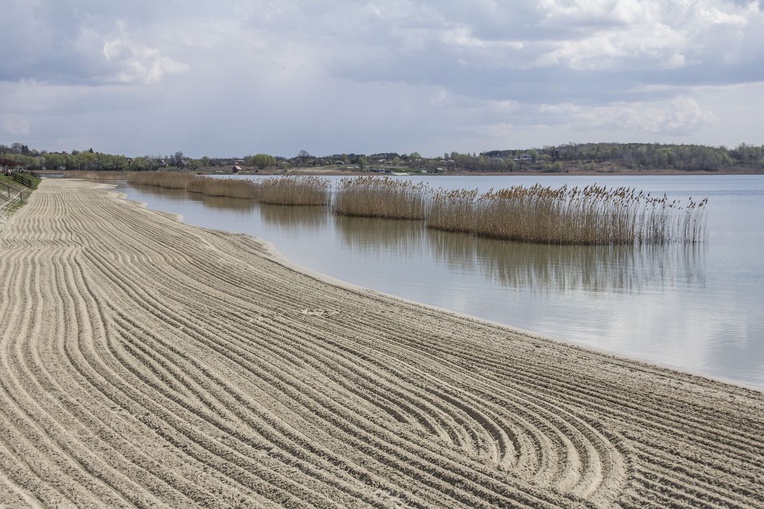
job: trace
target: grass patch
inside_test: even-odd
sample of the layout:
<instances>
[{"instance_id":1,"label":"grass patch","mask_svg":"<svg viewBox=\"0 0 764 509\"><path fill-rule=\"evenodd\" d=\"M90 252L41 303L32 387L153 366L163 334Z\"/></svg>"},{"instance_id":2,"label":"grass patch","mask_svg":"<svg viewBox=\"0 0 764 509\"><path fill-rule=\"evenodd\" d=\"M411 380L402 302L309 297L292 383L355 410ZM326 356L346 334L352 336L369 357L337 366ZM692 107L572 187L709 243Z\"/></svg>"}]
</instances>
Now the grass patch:
<instances>
[{"instance_id":1,"label":"grass patch","mask_svg":"<svg viewBox=\"0 0 764 509\"><path fill-rule=\"evenodd\" d=\"M40 179L24 173L24 177L31 183L31 187L26 186L16 181L10 176L0 175L0 215L7 217L13 214L26 203L31 193L39 187Z\"/></svg>"}]
</instances>

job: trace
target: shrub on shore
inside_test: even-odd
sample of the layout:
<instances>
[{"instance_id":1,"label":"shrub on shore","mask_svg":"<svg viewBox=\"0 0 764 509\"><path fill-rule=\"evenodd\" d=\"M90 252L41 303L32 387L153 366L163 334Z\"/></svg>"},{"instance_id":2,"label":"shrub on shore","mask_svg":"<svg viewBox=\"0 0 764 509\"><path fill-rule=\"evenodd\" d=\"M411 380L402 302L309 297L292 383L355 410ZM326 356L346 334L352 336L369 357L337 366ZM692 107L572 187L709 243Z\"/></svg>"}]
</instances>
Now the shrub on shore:
<instances>
[{"instance_id":1,"label":"shrub on shore","mask_svg":"<svg viewBox=\"0 0 764 509\"><path fill-rule=\"evenodd\" d=\"M396 180L389 177L357 177L341 179L333 204L335 213L349 216L376 217L394 219L421 220L425 218L425 206L428 189L424 183L415 184L407 180Z\"/></svg>"}]
</instances>

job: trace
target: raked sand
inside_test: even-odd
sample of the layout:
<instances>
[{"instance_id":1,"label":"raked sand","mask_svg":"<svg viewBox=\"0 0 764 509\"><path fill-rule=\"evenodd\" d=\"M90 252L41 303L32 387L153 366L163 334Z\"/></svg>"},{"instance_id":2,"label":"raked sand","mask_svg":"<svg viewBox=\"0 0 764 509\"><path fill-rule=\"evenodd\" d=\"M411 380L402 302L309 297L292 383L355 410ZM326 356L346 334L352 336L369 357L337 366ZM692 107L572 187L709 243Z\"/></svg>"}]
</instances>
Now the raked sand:
<instances>
[{"instance_id":1,"label":"raked sand","mask_svg":"<svg viewBox=\"0 0 764 509\"><path fill-rule=\"evenodd\" d=\"M0 507L70 507L534 507L764 507L764 393L571 346L322 279L289 264L257 239L192 227L128 201L105 186L80 181L44 180L27 205L9 219L0 233Z\"/></svg>"}]
</instances>

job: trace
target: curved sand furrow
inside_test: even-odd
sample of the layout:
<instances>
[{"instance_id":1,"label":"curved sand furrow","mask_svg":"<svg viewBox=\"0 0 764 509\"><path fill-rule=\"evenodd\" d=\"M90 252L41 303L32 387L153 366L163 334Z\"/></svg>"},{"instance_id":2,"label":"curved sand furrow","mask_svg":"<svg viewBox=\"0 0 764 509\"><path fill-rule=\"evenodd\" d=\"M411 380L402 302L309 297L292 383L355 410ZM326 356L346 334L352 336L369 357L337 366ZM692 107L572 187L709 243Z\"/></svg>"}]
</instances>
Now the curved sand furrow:
<instances>
[{"instance_id":1,"label":"curved sand furrow","mask_svg":"<svg viewBox=\"0 0 764 509\"><path fill-rule=\"evenodd\" d=\"M477 418L476 422L480 421L482 425L478 426L481 430L491 429L490 433L486 433L486 435L494 436L501 432L491 421L484 416L478 417ZM464 412L465 416L470 413L474 415L479 415L483 412L468 408ZM457 407L451 402L447 404L452 408L452 412L456 410L458 411ZM302 361L310 364L311 358L306 358ZM339 361L335 359L331 364L336 366ZM444 397L439 396L435 399L442 401ZM485 402L477 402L478 405L484 406ZM288 347L282 346L281 350L288 350ZM395 374L394 378L400 378L400 374ZM311 357L315 357L315 351L311 353ZM354 377L354 384L357 379L358 378ZM506 447L505 443L502 447Z\"/></svg>"},{"instance_id":2,"label":"curved sand furrow","mask_svg":"<svg viewBox=\"0 0 764 509\"><path fill-rule=\"evenodd\" d=\"M160 416L167 423L177 422L186 423L191 416L185 415L181 418L166 413L166 408L170 406L169 401L164 401L157 394L163 392L156 387L160 382L156 372L147 367L140 361L136 362L128 358L130 353L124 342L126 335L122 334L122 341L119 348L105 350L114 356L114 363L104 363L102 354L100 359L93 356L88 357L86 362L92 368L105 373L104 377L109 377L109 383L118 385L132 399L137 402L145 408L153 410L151 414L152 420ZM181 427L175 430L179 434L174 437L176 448L183 449L183 455L189 455L199 461L204 465L215 467L223 475L230 477L219 467L220 463L213 456L226 456L218 451L212 450L207 446L206 440L201 440L186 428ZM170 390L170 400L174 403L184 406L182 399L175 394L179 386L175 385ZM283 492L282 502L292 497L287 492ZM123 373L118 382L115 377L119 373ZM189 452L191 448L199 453L195 454ZM282 478L282 482L288 483L287 478ZM268 488L268 492L276 488ZM192 458L185 458L186 462ZM241 476L240 472L236 475Z\"/></svg>"},{"instance_id":3,"label":"curved sand furrow","mask_svg":"<svg viewBox=\"0 0 764 509\"><path fill-rule=\"evenodd\" d=\"M569 369L567 375L563 373L556 380L553 376L544 378L544 386L539 386L539 378L531 376L527 373L518 372L512 376L514 380L526 382L528 386L543 390L545 397L558 397L567 394L570 401L579 400L578 408L589 409L595 407L606 413L615 413L628 416L627 421L636 418L647 424L665 426L665 430L685 434L692 440L703 440L706 434L718 434L720 425L727 436L722 443L716 442L714 449L726 447L726 443L733 441L738 454L743 443L743 450L748 449L747 443L753 444L749 461L755 461L761 454L755 438L751 443L745 436L754 437L761 436L755 431L761 428L761 423L748 421L746 426L727 426L724 420L718 418L718 411L714 411L716 418L697 412L697 408L691 408L681 413L674 408L686 405L682 402L653 402L645 405L640 393L636 393L628 400L613 398L614 391L608 389L599 391L591 389L594 384L589 383L589 388L583 383L571 386L567 380L581 378ZM484 360L487 365L497 365L496 360ZM533 364L526 364L526 371L533 371ZM630 410L624 413L618 409L624 406ZM660 373L667 371L661 369ZM649 411L654 408L654 412Z\"/></svg>"},{"instance_id":4,"label":"curved sand furrow","mask_svg":"<svg viewBox=\"0 0 764 509\"><path fill-rule=\"evenodd\" d=\"M126 331L127 329L131 330L137 329L141 328L136 325L138 324L130 324L126 326ZM182 356L182 354L175 356L175 359L180 359ZM177 397L174 393L171 397L175 398ZM145 378L145 374L144 376L140 376L139 378ZM167 319L166 315L164 319ZM155 344L157 342L151 342ZM206 402L209 403L209 402L210 401Z\"/></svg>"},{"instance_id":5,"label":"curved sand furrow","mask_svg":"<svg viewBox=\"0 0 764 509\"><path fill-rule=\"evenodd\" d=\"M538 363L535 359L530 363L524 363L516 369L512 376L512 380L526 381L529 386L538 387L538 377L530 375L535 372L542 373L548 381L549 391L568 391L572 397L580 397L585 407L598 402L605 408L604 402L615 407L624 406L632 412L640 407L643 415L649 415L649 419L668 420L671 425L681 422L682 425L695 424L694 432L709 432L713 435L715 428L706 416L708 412L718 413L720 409L714 406L710 407L698 406L696 400L684 401L660 401L651 390L635 394L636 399L623 401L614 396L615 392L592 384L592 379L572 369L563 368L569 363L562 362L553 366L548 366L543 362ZM497 360L495 354L478 355L479 348L463 354L473 363L496 368L495 374L499 374L499 369L505 366L504 359ZM747 415L751 418L745 429L755 429L764 434L764 428L758 414L758 408L748 410L744 407L735 407L736 419ZM638 371L650 377L663 376L670 372L664 368L652 367L644 364L633 366L625 365L632 375ZM723 426L728 441L737 440L747 441L753 434L742 431L738 426L727 426L723 422L714 424ZM433 342L423 343L422 347L433 352L443 351L442 345ZM708 385L705 380L699 377L694 377L697 385ZM629 384L633 381L627 376L621 383ZM494 377L496 381L506 380L510 377ZM581 355L598 355L589 353L580 349ZM620 364L618 359L612 357L612 364ZM649 401L643 408L639 405Z\"/></svg>"},{"instance_id":6,"label":"curved sand furrow","mask_svg":"<svg viewBox=\"0 0 764 509\"><path fill-rule=\"evenodd\" d=\"M278 385L282 382L277 379L273 379L269 385ZM291 449L292 445L288 443L284 446ZM393 459L392 459L387 462L389 463L393 463L397 462ZM300 406L305 406L303 402ZM221 381L220 385L224 385ZM282 410L287 411L287 408ZM228 390L233 390L233 388L232 388ZM265 416L260 416L263 417ZM311 416L314 417L316 416Z\"/></svg>"},{"instance_id":7,"label":"curved sand furrow","mask_svg":"<svg viewBox=\"0 0 764 509\"><path fill-rule=\"evenodd\" d=\"M148 365L161 366L166 372L168 377L172 377L179 380L186 378L186 374L177 369L168 366L163 358L141 347L141 343L135 343L135 349L131 352L135 358L143 361ZM204 419L214 426L221 434L228 433L236 437L236 430L227 419L216 420L214 415L208 414L203 407L196 407L188 401L178 398L174 402L198 415L207 414ZM231 448L230 453L221 455L226 461L237 464L251 473L262 467L254 462L245 454L239 458L234 458L230 455L239 451L234 439L226 440L226 446ZM330 487L341 475L340 471L336 473L334 478L326 475L324 471L304 465L296 465L297 460L293 458L286 458L287 462L305 472L318 477L325 476L322 486L322 491L331 491ZM254 444L255 451L261 454L271 450L275 445L262 441ZM332 501L342 501L342 494L338 492L332 492L327 495ZM173 398L172 393L165 388L161 390L158 385L154 388L166 394L168 398ZM315 499L319 494L306 492L309 498ZM282 477L280 483L288 484L288 477ZM254 446L251 442L243 445L250 450ZM209 399L206 395L202 395L200 399ZM193 382L181 382L192 386ZM359 491L355 496L364 496ZM338 486L342 492L344 486ZM219 409L217 414L224 414ZM163 383L167 384L166 378Z\"/></svg>"},{"instance_id":8,"label":"curved sand furrow","mask_svg":"<svg viewBox=\"0 0 764 509\"><path fill-rule=\"evenodd\" d=\"M358 360L336 355L334 350L329 354L325 345L317 345L311 350L300 348L308 343L298 327L292 327L294 339L289 344L260 342L256 345L258 349L267 348L270 353L284 363L313 369L305 376L315 385L331 384L338 392L335 397L353 397L359 399L361 405L377 404L376 396L385 400L388 405L395 405L399 409L394 427L398 428L402 415L407 415L411 418L403 421L420 424L427 433L462 447L468 441L472 443L485 441L484 434L476 433L476 429L483 431L481 427L468 425L469 418L466 413L460 414L424 393L415 394L412 387L402 385L403 381L393 373L376 369L369 369L370 365L366 363L366 369L354 369L359 365ZM217 329L226 329L230 344L237 344L246 350L243 341L234 341L237 335L236 328L238 320L230 319L225 322L217 323L212 320ZM277 338L283 335L284 329L263 327L266 336L270 334ZM387 394L383 396L376 388L384 386ZM232 327L227 327L226 323L231 323Z\"/></svg>"},{"instance_id":9,"label":"curved sand furrow","mask_svg":"<svg viewBox=\"0 0 764 509\"><path fill-rule=\"evenodd\" d=\"M540 424L543 428L547 429L547 435L554 434L561 438L559 444L563 444L575 461L579 459L579 454L584 457L585 462L588 459L597 464L599 463L598 457L599 453L594 451L595 447L586 444L586 440L580 440L581 448L580 452L566 439L567 435L572 433L572 427L566 431L551 431L556 429L547 422ZM463 394L461 398L451 398L440 393L437 397L440 399L448 399L451 406L456 409L462 407L461 400L467 400L471 401L475 400L473 393L466 397ZM583 481L582 485L578 490L591 493L595 491L601 480L597 475L593 475L591 481ZM465 408L466 413L473 413L476 420L482 422L481 426L487 429L492 427L491 421L485 418L480 416L481 412L477 412L469 408ZM559 459L553 458L547 462L551 463L550 470L555 471L559 466ZM476 400L476 403L483 407L490 406L488 402L484 400ZM561 472L576 471L580 468L577 465L570 470L564 467L559 469ZM607 442L598 433L595 442L601 444ZM575 477L572 483L571 478L559 480L558 482L563 483L567 482L571 484L575 484ZM609 454L617 454L617 452L606 446L604 451ZM554 474L542 473L538 477L550 477L554 479ZM442 380L439 380L439 385L442 385ZM538 420L537 416L530 417ZM563 428L567 425L563 421ZM597 471L597 466L592 470ZM520 407L517 411L523 411ZM586 471L588 469L584 468L582 470Z\"/></svg>"},{"instance_id":10,"label":"curved sand furrow","mask_svg":"<svg viewBox=\"0 0 764 509\"><path fill-rule=\"evenodd\" d=\"M165 318L166 319L167 319L166 315Z\"/></svg>"},{"instance_id":11,"label":"curved sand furrow","mask_svg":"<svg viewBox=\"0 0 764 509\"><path fill-rule=\"evenodd\" d=\"M0 386L0 504L84 506L321 507L501 507L764 507L762 393L559 344L352 287L332 285L287 266L254 239L189 227L120 199L115 193L89 183L46 181L0 234L0 366L11 373ZM31 313L37 325L24 322L23 313ZM7 471L20 458L20 469Z\"/></svg>"},{"instance_id":12,"label":"curved sand furrow","mask_svg":"<svg viewBox=\"0 0 764 509\"><path fill-rule=\"evenodd\" d=\"M66 419L67 426L89 441L83 449L97 451L100 457L113 464L120 474L102 466L98 471L98 476L105 478L109 473L116 483L126 484L121 490L132 502L127 505L149 506L155 504L156 500L143 494L141 486L152 487L154 492L167 493L168 486L156 477L149 476L138 466L146 461L134 446L128 445L114 432L120 422L115 413L119 410L109 403L103 405L101 398L87 390L89 384L82 384L83 379L72 381L72 375L79 375L76 363L72 362L67 350L74 351L85 348L92 351L97 350L98 346L69 341L66 346L57 341L56 349L47 351L45 342L39 350L32 353L36 360L41 356L48 359L54 357L70 360L69 366L52 365L47 377L40 375L37 380L48 384L43 390L57 396L50 403L50 413L58 416L59 421ZM56 332L42 335L57 338L67 337L67 327L72 336L83 338L94 338L103 337L102 332L95 334L91 331L101 323L100 314L92 308L85 310L84 300L79 297L84 293L75 281L81 279L76 277L78 264L75 260L76 256L64 256L56 266L58 288L68 290L56 292L60 302L53 307L61 311L57 314L61 319ZM86 317L93 327L85 323L77 323L77 317ZM46 366L40 361L39 366L40 371L47 372ZM87 407L76 404L82 400L89 400ZM67 422L76 415L74 423ZM131 457L133 461L126 461L125 457ZM123 476L129 477L133 482L127 481ZM109 440L99 440L104 435ZM137 500L141 496L148 500ZM77 420L82 425L77 427ZM182 501L183 496L177 493Z\"/></svg>"},{"instance_id":13,"label":"curved sand furrow","mask_svg":"<svg viewBox=\"0 0 764 509\"><path fill-rule=\"evenodd\" d=\"M5 444L28 464L38 475L52 464L56 466L56 481L53 486L71 486L71 492L62 493L70 500L81 506L97 507L97 500L107 500L118 506L121 498L112 488L97 477L98 469L103 466L102 459L95 455L64 426L59 423L48 410L51 400L50 395L42 391L37 380L40 374L34 365L30 366L24 353L39 335L40 320L30 320L28 316L17 314L15 318L8 320L8 334L3 343L2 366L3 370L2 385L8 395L4 400L3 411L9 422L21 432L14 435L15 442ZM26 313L36 316L35 311L39 308L28 286L23 286L16 294L15 300L23 305ZM28 263L36 269L31 281L44 275L37 254ZM33 341L22 341L11 338L33 338ZM21 278L25 279L25 270L21 269Z\"/></svg>"},{"instance_id":14,"label":"curved sand furrow","mask_svg":"<svg viewBox=\"0 0 764 509\"><path fill-rule=\"evenodd\" d=\"M213 495L209 494L207 496L207 500L209 501L214 500L215 497ZM83 450L87 450L87 448L83 448ZM82 334L77 334L80 335ZM87 334L86 335L87 337Z\"/></svg>"},{"instance_id":15,"label":"curved sand furrow","mask_svg":"<svg viewBox=\"0 0 764 509\"><path fill-rule=\"evenodd\" d=\"M98 476L108 482L108 479L116 479L121 486L119 490L131 502L125 505L137 505L148 506L158 501L144 495L142 487L145 483L146 478L140 478L140 482L130 482L124 479L124 473L134 474L136 470L134 463L126 462L113 446L113 440L101 440L97 438L102 432L111 435L112 422L107 423L97 418L95 414L106 415L111 414L111 409L98 405L88 392L80 393L80 383L70 383L70 376L76 372L68 366L47 365L45 360L55 356L63 359L58 348L51 349L51 344L42 341L37 343L36 348L24 352L29 365L34 365L36 370L36 381L41 391L52 396L46 400L46 409L48 413L56 415L59 422L63 422L68 430L85 441L79 448L95 451L97 457L112 463L117 462L116 469L101 464L98 468ZM44 337L62 337L65 335L56 333L51 334L46 331L36 331L34 335ZM63 273L76 265L69 259L69 263L63 263L59 268L59 273ZM36 284L36 300L42 303L44 293ZM91 401L91 405L84 407L78 403L79 398L85 398ZM64 255L64 262L72 256ZM94 437L93 430L101 431ZM63 310L63 306L54 308ZM44 321L48 324L55 321Z\"/></svg>"},{"instance_id":16,"label":"curved sand furrow","mask_svg":"<svg viewBox=\"0 0 764 509\"><path fill-rule=\"evenodd\" d=\"M108 335L107 331L101 329L96 336L101 338L101 343L96 347L89 345L80 345L80 348L71 352L72 365L86 375L94 387L109 388L115 386L115 376L119 376L115 363L110 363L106 354L110 348L110 343L105 339ZM214 493L220 492L226 485L212 481L201 486L189 479L184 479L176 475L168 476L172 481L178 502L184 506L190 502L184 498L188 495L194 496L194 500L208 502L215 499ZM162 468L157 469L157 462L136 453L130 448L127 452L132 456L137 456L135 460L139 465L147 464L154 472L152 477L164 477L167 481L168 475L159 476L157 473L167 469L170 464L175 464L178 468L173 470L173 474L183 471L182 465L188 462L183 452L169 451L161 458ZM132 413L135 407L144 408L142 400L134 401L134 405L114 404L120 400L108 399L108 411L119 413L125 411L129 414L133 425L139 422ZM89 303L91 308L87 314L91 318L100 314L91 290L83 279L79 279L79 294L90 296ZM139 383L139 380L127 381L122 380L124 384ZM161 491L167 496L167 488Z\"/></svg>"}]
</instances>

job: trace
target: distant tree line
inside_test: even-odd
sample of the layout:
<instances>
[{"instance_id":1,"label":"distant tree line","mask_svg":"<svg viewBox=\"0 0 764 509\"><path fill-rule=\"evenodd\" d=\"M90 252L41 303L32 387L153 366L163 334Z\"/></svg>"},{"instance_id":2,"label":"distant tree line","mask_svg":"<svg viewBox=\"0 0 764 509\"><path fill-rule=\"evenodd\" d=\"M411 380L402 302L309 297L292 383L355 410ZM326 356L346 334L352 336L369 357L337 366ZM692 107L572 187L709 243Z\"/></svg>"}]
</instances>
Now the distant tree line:
<instances>
[{"instance_id":1,"label":"distant tree line","mask_svg":"<svg viewBox=\"0 0 764 509\"><path fill-rule=\"evenodd\" d=\"M686 171L722 171L737 167L745 167L757 169L764 168L764 145L758 146L743 144L734 149L697 145L645 143L587 143L547 147L528 151L532 158L530 162L550 171L559 170L572 166L608 164L629 169L666 169ZM482 153L480 157L503 160L511 159L515 161L521 151L493 151Z\"/></svg>"},{"instance_id":2,"label":"distant tree line","mask_svg":"<svg viewBox=\"0 0 764 509\"><path fill-rule=\"evenodd\" d=\"M661 169L687 171L722 171L737 168L764 169L764 146L742 144L733 149L700 145L661 144L655 143L596 143L570 144L523 150L496 150L479 153L446 153L441 157L425 158L418 153L402 154L391 152L367 154L346 153L323 156L314 156L304 149L291 158L260 153L243 157L213 158L209 157L191 158L179 152L169 155L131 157L96 152L92 149L82 151L60 152L37 151L19 142L8 146L0 144L0 166L19 166L31 170L136 171L155 171L163 168L194 169L237 166L261 169L287 169L293 167L346 166L362 169L385 167L401 167L431 171L517 172L526 171L558 172L580 169L602 169L602 165L630 169Z\"/></svg>"}]
</instances>

